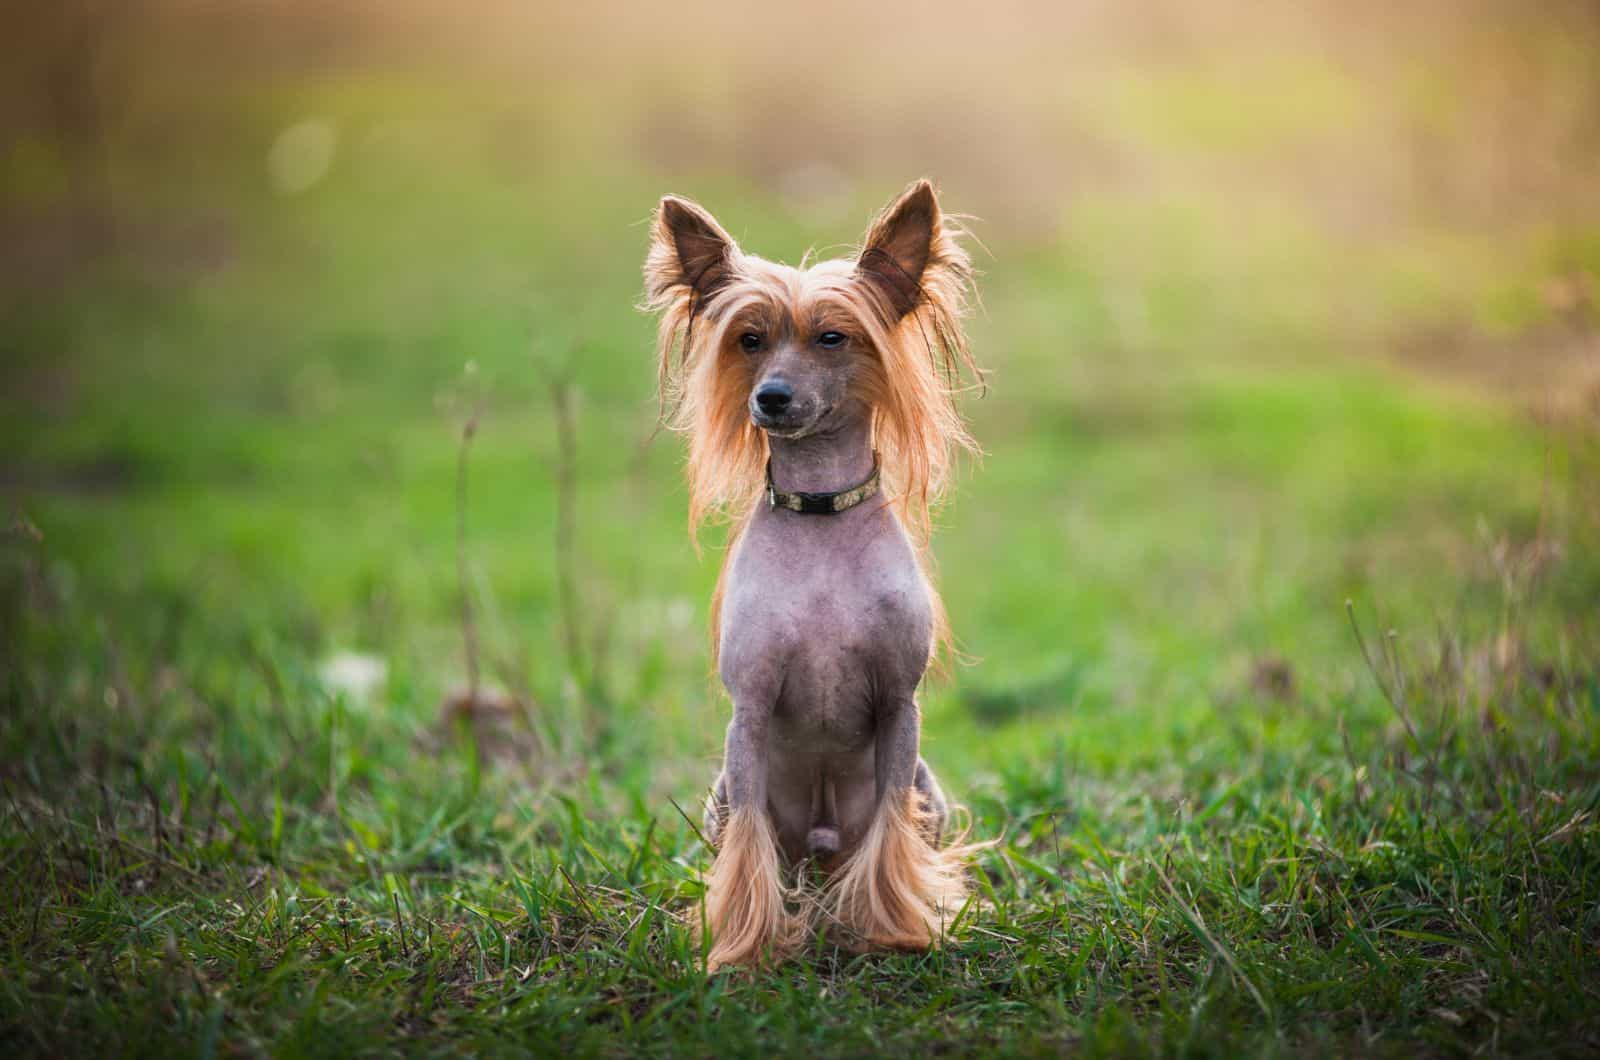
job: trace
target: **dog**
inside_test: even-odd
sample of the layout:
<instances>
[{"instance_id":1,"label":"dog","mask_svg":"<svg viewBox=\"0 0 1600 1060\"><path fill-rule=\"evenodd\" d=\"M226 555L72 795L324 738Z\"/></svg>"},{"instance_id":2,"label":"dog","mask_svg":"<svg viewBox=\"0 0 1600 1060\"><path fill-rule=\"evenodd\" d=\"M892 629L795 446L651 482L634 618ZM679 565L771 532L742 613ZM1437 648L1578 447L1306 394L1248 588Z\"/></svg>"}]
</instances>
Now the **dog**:
<instances>
[{"instance_id":1,"label":"dog","mask_svg":"<svg viewBox=\"0 0 1600 1060\"><path fill-rule=\"evenodd\" d=\"M978 449L955 403L964 376L982 379L961 327L974 279L959 225L942 213L932 184L916 181L874 220L856 256L789 267L745 253L703 207L668 195L656 210L645 268L647 310L660 314L657 348L664 419L687 435L691 531L717 513L733 522L729 547L712 603L713 655L733 708L721 771L707 800L704 832L717 852L706 882L702 920L710 936L707 970L780 959L802 945L819 920L838 926L858 946L916 950L934 946L968 894L963 862L972 847L943 841L950 809L939 782L920 754L920 714L915 694L933 655L948 642L948 625L926 564L930 506L940 498L957 454ZM822 870L823 884L806 899L785 883L786 875L808 860Z\"/></svg>"}]
</instances>

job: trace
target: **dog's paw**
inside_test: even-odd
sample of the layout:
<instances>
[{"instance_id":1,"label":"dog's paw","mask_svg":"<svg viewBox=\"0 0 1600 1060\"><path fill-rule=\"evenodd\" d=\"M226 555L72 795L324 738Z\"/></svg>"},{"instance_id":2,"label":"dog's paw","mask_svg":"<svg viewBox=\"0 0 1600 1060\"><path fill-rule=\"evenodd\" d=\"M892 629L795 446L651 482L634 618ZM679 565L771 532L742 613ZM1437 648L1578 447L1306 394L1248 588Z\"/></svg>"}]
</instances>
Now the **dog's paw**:
<instances>
[{"instance_id":1,"label":"dog's paw","mask_svg":"<svg viewBox=\"0 0 1600 1060\"><path fill-rule=\"evenodd\" d=\"M838 854L841 848L841 837L837 828L830 826L817 826L808 831L806 842L809 855L818 860L825 860Z\"/></svg>"}]
</instances>

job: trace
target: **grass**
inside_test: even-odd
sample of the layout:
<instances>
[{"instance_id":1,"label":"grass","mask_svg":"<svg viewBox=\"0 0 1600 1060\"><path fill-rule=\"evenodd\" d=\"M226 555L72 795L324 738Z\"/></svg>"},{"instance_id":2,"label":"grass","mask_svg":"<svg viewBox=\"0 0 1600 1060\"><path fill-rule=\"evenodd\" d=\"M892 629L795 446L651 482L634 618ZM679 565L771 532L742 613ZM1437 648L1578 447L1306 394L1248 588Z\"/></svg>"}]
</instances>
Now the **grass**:
<instances>
[{"instance_id":1,"label":"grass","mask_svg":"<svg viewBox=\"0 0 1600 1060\"><path fill-rule=\"evenodd\" d=\"M116 250L6 304L4 445L11 524L0 559L0 894L0 1042L17 1054L857 1054L894 1051L1123 1054L1592 1053L1600 1044L1600 514L1592 428L1534 423L1506 402L1381 364L1393 335L1511 303L1519 337L1552 325L1529 292L1549 257L1600 268L1584 235L1479 234L1440 256L1432 236L1390 232L1376 254L1263 206L1249 254L1205 205L1083 196L1060 233L995 238L973 339L996 373L969 411L988 453L944 512L936 549L957 634L977 662L925 691L926 753L993 846L974 867L980 897L934 954L849 956L820 946L777 970L705 977L687 927L709 857L688 820L713 772L726 710L707 674L703 625L719 538L698 559L685 536L677 440L656 436L647 322L633 311L645 216L659 191L697 189L749 246L779 255L847 239L887 188L862 188L848 218L817 225L739 179L622 172L599 156L519 169L460 129L418 146L373 135L384 109L470 110L460 98L355 77L225 100L240 143L265 143L286 116L329 109L353 131L327 180L300 196L268 196L243 150L200 180L163 184L164 163L130 151L116 186L141 219ZM468 570L485 674L511 705L472 716L443 708L464 677L454 539L458 436L473 407L481 410L469 461ZM353 652L384 661L387 676L365 695L328 678L328 660ZM1160 139L1161 96L1188 93L1182 80L1135 82L1141 136ZM571 559L558 559L558 479L576 476ZM572 394L576 449L559 442L551 386ZM221 231L215 256L185 250L196 229Z\"/></svg>"},{"instance_id":2,"label":"grass","mask_svg":"<svg viewBox=\"0 0 1600 1060\"><path fill-rule=\"evenodd\" d=\"M950 946L929 956L847 956L822 948L774 972L706 978L679 915L692 906L706 852L658 785L661 771L597 752L490 766L467 734L419 731L432 705L401 675L381 713L327 693L294 638L157 616L126 639L58 597L8 643L7 786L4 1026L12 1048L27 1052L360 1054L393 1051L744 1053L905 1049L1206 1053L1320 1051L1585 1051L1594 1044L1596 731L1600 684L1593 671L1472 680L1488 663L1442 651L1438 666L1374 663L1385 682L1406 683L1392 709L1367 687L1293 704L1252 697L1210 707L1194 729L1174 720L1118 765L1091 764L1033 721L1034 754L991 757L992 773L958 773L980 833L1005 837L980 863L981 905L967 912ZM667 785L684 802L695 793L689 778ZM46 574L29 591L64 594Z\"/></svg>"}]
</instances>

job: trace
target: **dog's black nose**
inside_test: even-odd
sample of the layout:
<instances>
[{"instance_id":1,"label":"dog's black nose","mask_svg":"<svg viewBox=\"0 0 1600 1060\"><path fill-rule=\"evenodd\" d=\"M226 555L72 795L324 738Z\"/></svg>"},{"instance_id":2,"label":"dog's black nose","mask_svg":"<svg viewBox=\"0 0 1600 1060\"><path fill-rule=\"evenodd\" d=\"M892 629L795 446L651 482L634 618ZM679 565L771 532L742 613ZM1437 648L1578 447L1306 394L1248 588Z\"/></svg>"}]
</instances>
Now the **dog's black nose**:
<instances>
[{"instance_id":1,"label":"dog's black nose","mask_svg":"<svg viewBox=\"0 0 1600 1060\"><path fill-rule=\"evenodd\" d=\"M785 411L790 404L793 396L792 389L786 384L779 382L769 382L762 385L755 395L757 404L762 413L769 415L776 415Z\"/></svg>"}]
</instances>

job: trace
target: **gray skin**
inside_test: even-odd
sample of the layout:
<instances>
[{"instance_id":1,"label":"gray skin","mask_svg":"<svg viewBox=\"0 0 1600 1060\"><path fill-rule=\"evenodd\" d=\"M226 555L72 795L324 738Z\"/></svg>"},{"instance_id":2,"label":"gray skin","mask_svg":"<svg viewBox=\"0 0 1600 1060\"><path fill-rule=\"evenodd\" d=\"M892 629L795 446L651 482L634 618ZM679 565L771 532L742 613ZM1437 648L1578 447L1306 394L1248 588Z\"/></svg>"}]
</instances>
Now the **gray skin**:
<instances>
[{"instance_id":1,"label":"gray skin","mask_svg":"<svg viewBox=\"0 0 1600 1060\"><path fill-rule=\"evenodd\" d=\"M738 541L727 572L720 630L720 676L733 701L724 760L704 816L713 843L730 809L748 806L769 810L781 849L791 864L809 856L821 860L853 849L867 832L879 803L915 787L930 814L936 843L948 810L939 783L919 755L920 717L914 694L929 661L933 615L930 591L901 522L879 494L843 512L819 516L759 505ZM768 433L774 484L784 491L829 492L851 488L867 478L873 466L869 408L850 394L851 357L819 356L811 335L764 335L749 402L752 421ZM791 393L787 406L775 407L773 388Z\"/></svg>"}]
</instances>

